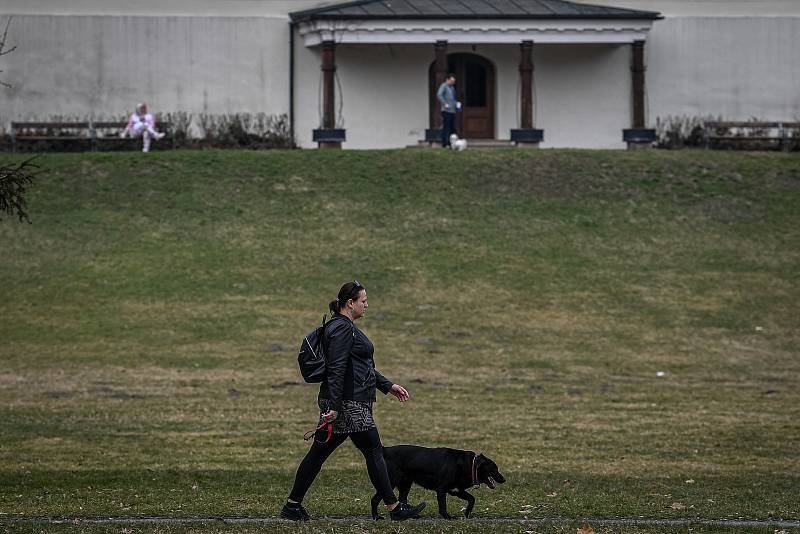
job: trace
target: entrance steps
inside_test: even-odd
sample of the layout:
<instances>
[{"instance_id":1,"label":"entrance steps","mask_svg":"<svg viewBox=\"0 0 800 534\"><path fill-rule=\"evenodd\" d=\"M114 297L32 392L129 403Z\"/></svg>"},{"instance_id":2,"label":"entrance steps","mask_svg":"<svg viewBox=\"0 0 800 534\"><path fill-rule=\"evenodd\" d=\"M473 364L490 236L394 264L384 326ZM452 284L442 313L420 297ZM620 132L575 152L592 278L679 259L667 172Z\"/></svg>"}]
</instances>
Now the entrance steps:
<instances>
[{"instance_id":1,"label":"entrance steps","mask_svg":"<svg viewBox=\"0 0 800 534\"><path fill-rule=\"evenodd\" d=\"M467 139L467 145L469 149L476 148L512 148L516 145L509 139ZM434 143L432 144L424 140L420 140L417 145L410 145L406 148L427 148L429 147L434 148L439 147L439 143Z\"/></svg>"}]
</instances>

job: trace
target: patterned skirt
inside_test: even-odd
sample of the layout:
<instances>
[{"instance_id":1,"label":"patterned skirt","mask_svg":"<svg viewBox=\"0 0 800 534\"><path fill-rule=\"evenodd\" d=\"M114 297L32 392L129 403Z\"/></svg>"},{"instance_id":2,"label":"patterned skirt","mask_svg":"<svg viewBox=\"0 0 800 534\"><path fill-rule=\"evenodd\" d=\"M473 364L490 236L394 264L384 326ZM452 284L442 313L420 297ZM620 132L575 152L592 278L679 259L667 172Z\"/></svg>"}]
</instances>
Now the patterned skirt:
<instances>
[{"instance_id":1,"label":"patterned skirt","mask_svg":"<svg viewBox=\"0 0 800 534\"><path fill-rule=\"evenodd\" d=\"M332 431L337 434L358 432L377 427L373 418L372 407L372 403L352 400L342 400L342 409L338 411L337 419L332 422ZM329 412L331 400L321 398L317 400L320 410L320 416L318 425L322 425L322 414Z\"/></svg>"}]
</instances>

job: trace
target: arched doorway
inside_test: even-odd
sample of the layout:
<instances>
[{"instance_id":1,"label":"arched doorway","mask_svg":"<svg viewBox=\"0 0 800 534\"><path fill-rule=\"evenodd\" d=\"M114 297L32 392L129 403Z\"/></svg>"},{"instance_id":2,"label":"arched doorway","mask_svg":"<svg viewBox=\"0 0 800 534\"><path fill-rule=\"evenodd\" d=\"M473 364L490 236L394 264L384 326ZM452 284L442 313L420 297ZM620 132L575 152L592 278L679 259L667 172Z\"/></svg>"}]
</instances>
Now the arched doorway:
<instances>
[{"instance_id":1,"label":"arched doorway","mask_svg":"<svg viewBox=\"0 0 800 534\"><path fill-rule=\"evenodd\" d=\"M459 137L475 139L491 139L495 137L495 69L491 62L480 56L468 53L455 53L447 55L448 65L448 71L456 75L456 89L457 99L463 104L463 111L456 116L456 130ZM435 81L435 62L430 65L429 71L430 101L430 114L435 113L436 94L437 88Z\"/></svg>"}]
</instances>

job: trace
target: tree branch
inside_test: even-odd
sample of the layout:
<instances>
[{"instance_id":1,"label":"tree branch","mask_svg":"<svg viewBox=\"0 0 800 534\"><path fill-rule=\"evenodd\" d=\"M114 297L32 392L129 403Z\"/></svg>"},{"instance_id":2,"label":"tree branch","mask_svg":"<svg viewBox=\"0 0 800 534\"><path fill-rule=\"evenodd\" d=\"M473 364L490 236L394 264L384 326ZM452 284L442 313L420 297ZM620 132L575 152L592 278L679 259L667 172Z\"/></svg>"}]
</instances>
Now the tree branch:
<instances>
[{"instance_id":1,"label":"tree branch","mask_svg":"<svg viewBox=\"0 0 800 534\"><path fill-rule=\"evenodd\" d=\"M0 36L0 56L8 54L14 51L18 47L14 46L7 50L5 50L8 32L13 16L10 16L7 21L3 33L1 38ZM11 85L1 80L0 81L0 85L7 88L11 88ZM0 70L0 74L4 71Z\"/></svg>"},{"instance_id":2,"label":"tree branch","mask_svg":"<svg viewBox=\"0 0 800 534\"><path fill-rule=\"evenodd\" d=\"M13 16L11 16L7 21L2 37L0 39L0 56L8 54L14 51L18 47L14 46L6 51L5 48L7 37L8 32Z\"/></svg>"},{"instance_id":3,"label":"tree branch","mask_svg":"<svg viewBox=\"0 0 800 534\"><path fill-rule=\"evenodd\" d=\"M27 204L25 196L29 187L33 184L35 176L42 170L33 161L35 157L19 163L0 166L0 215L5 214L18 217L20 222L26 221L31 222L27 213Z\"/></svg>"}]
</instances>

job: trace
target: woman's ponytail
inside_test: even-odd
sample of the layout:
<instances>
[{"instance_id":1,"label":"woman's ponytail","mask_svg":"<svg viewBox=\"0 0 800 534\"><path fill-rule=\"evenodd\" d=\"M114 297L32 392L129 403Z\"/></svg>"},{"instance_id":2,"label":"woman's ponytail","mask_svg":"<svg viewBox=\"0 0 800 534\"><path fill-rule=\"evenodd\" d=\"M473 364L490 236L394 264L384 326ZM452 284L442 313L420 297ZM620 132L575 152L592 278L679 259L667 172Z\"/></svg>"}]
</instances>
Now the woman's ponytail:
<instances>
[{"instance_id":1,"label":"woman's ponytail","mask_svg":"<svg viewBox=\"0 0 800 534\"><path fill-rule=\"evenodd\" d=\"M329 304L329 309L332 315L335 314L339 313L340 310L338 300L334 299L336 300L332 300Z\"/></svg>"}]
</instances>

